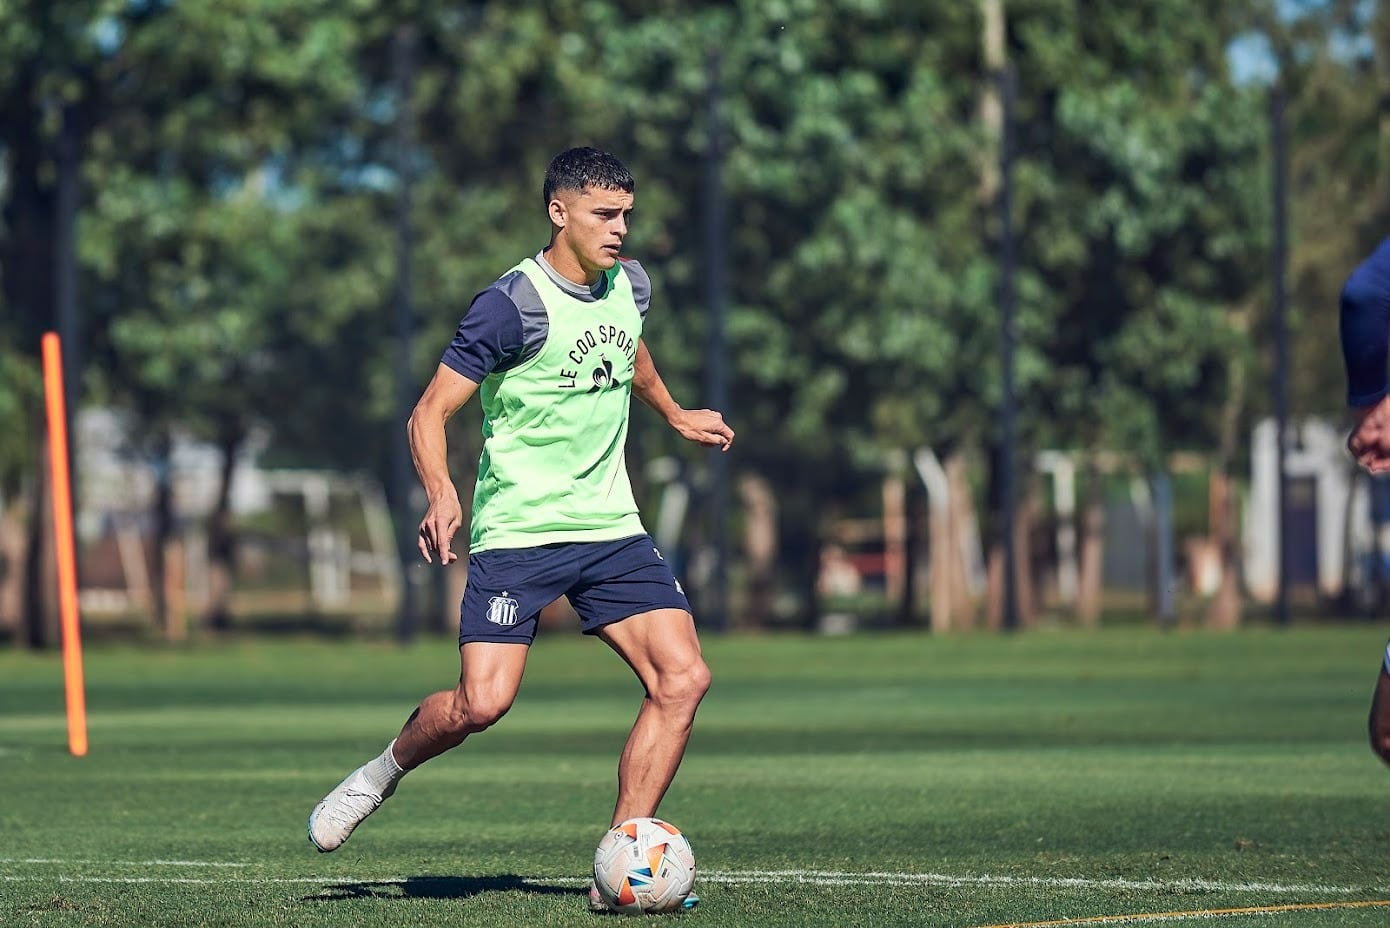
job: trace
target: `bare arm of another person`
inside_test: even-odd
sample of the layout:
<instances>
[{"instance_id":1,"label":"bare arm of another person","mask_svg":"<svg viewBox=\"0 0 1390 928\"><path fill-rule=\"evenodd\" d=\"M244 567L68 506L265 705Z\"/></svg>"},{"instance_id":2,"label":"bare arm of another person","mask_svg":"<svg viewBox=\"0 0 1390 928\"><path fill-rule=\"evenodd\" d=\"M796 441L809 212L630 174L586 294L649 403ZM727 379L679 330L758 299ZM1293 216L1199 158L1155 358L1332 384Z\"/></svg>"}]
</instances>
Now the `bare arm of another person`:
<instances>
[{"instance_id":1,"label":"bare arm of another person","mask_svg":"<svg viewBox=\"0 0 1390 928\"><path fill-rule=\"evenodd\" d=\"M1390 246L1388 239L1352 271L1343 286L1339 300L1339 335L1347 381L1347 401L1354 411L1354 424L1346 446L1359 465L1372 475L1390 472L1390 399L1387 395L1387 358L1390 354Z\"/></svg>"},{"instance_id":2,"label":"bare arm of another person","mask_svg":"<svg viewBox=\"0 0 1390 928\"><path fill-rule=\"evenodd\" d=\"M684 410L671 396L657 370L644 341L639 339L634 365L633 393L655 411L684 438L708 447L718 447L724 451L728 451L736 434L724 421L720 411L705 409Z\"/></svg>"},{"instance_id":3,"label":"bare arm of another person","mask_svg":"<svg viewBox=\"0 0 1390 928\"><path fill-rule=\"evenodd\" d=\"M419 527L418 547L426 562L433 563L432 552L438 555L440 564L446 565L457 560L457 555L451 549L451 542L462 521L462 508L447 466L447 443L445 426L450 417L474 395L480 385L441 364L417 403L407 424L408 442L414 465L428 499L428 509Z\"/></svg>"},{"instance_id":4,"label":"bare arm of another person","mask_svg":"<svg viewBox=\"0 0 1390 928\"><path fill-rule=\"evenodd\" d=\"M1374 405L1357 408L1354 413L1356 421L1347 443L1348 449L1361 467L1374 476L1390 472L1390 396L1379 400Z\"/></svg>"}]
</instances>

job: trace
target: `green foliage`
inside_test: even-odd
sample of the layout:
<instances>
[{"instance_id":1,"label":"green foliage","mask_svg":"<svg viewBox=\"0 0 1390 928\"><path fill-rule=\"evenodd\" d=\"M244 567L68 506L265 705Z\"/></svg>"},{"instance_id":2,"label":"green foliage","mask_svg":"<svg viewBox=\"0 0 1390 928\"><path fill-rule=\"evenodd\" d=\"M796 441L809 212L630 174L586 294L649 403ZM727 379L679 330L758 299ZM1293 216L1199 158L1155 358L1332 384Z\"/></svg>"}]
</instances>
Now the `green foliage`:
<instances>
[{"instance_id":1,"label":"green foliage","mask_svg":"<svg viewBox=\"0 0 1390 928\"><path fill-rule=\"evenodd\" d=\"M0 442L0 506L8 505L14 495L19 491L22 475L30 473L37 461L35 440L38 434L38 425L34 411L42 407L42 374L39 359L32 354L21 352L13 345L0 343L0 395L0 434L6 435L6 440ZM0 313L5 309L0 302Z\"/></svg>"},{"instance_id":2,"label":"green foliage","mask_svg":"<svg viewBox=\"0 0 1390 928\"><path fill-rule=\"evenodd\" d=\"M707 335L697 311L704 303L709 261L698 206L704 199L702 164L709 148L708 68L717 67L722 87L722 138L728 156L723 170L732 221L726 242L733 290L728 333L735 374L733 421L740 430L739 458L760 471L795 474L814 494L790 505L809 504L842 481L849 467L878 468L878 450L920 442L924 432L949 439L964 429L972 409L952 401L972 317L989 298L987 288L960 287L985 262L973 229L973 201L958 195L973 188L976 133L960 116L970 107L975 83L968 73L947 70L974 29L969 10L902 3L844 5L747 3L730 15L703 14L674 29L650 16L628 33L612 32L613 41L651 38L644 55L612 56L621 94L619 131L638 168L663 190L656 218L643 213L635 247L660 249L663 303L678 311L676 345L653 324L660 359L694 388Z\"/></svg>"},{"instance_id":3,"label":"green foliage","mask_svg":"<svg viewBox=\"0 0 1390 928\"><path fill-rule=\"evenodd\" d=\"M987 196L998 144L980 114L993 77L985 72L978 5L887 0L637 4L623 1L392 6L372 0L181 0L177 2L16 1L0 7L0 129L5 365L21 375L0 378L0 422L26 438L0 455L0 477L13 481L34 438L32 351L52 305L48 270L21 278L17 269L53 258L32 243L51 242L56 130L67 107L81 125L84 194L80 233L88 398L132 410L151 436L176 423L210 436L268 427L275 461L382 469L400 437L394 315L399 201L409 180L415 319L410 376L422 386L475 292L547 240L539 178L551 154L575 143L617 151L638 177L637 217L627 249L653 272L655 292L647 339L678 400L704 404L710 252L702 222L711 134L710 71L718 69L731 300L727 329L738 464L775 478L790 534L812 538L826 503L873 479L890 449L994 444L1000 400L997 217ZM1008 56L1019 72L1015 218L1019 246L1017 379L1023 447L1112 448L1147 466L1177 448L1212 448L1234 381L1259 363L1268 256L1268 129L1263 88L1237 85L1228 72L1227 47L1252 33L1267 35L1292 90L1302 236L1296 258L1298 407L1325 406L1336 359L1324 349L1322 307L1384 215L1379 176L1375 95L1363 91L1373 60L1359 44L1338 55L1338 37L1387 28L1358 4L1301 5L1278 15L1270 2L1101 4L1022 0L1006 5ZM636 427L639 455L700 455L661 429ZM396 66L409 50L409 97L403 97Z\"/></svg>"},{"instance_id":4,"label":"green foliage","mask_svg":"<svg viewBox=\"0 0 1390 928\"><path fill-rule=\"evenodd\" d=\"M1239 310L1266 274L1268 211L1264 150L1266 123L1256 89L1234 87L1225 76L1224 49L1242 21L1230 4L1212 20L1195 21L1190 3L1162 2L1061 15L1048 4L1022 7L1015 29L1039 55L1022 57L1021 196L1024 206L1024 273L1041 278L1030 289L1030 314L1048 370L1041 371L1046 399L1030 408L1033 435L1063 447L1108 447L1149 465L1176 448L1213 448L1233 363L1243 363L1244 342Z\"/></svg>"},{"instance_id":5,"label":"green foliage","mask_svg":"<svg viewBox=\"0 0 1390 928\"><path fill-rule=\"evenodd\" d=\"M1291 15L1263 17L1257 34L1269 47L1288 97L1289 155L1289 211L1292 234L1289 262L1290 408L1295 415L1324 415L1344 409L1346 384L1341 357L1335 342L1339 291L1351 270L1387 235L1390 204L1390 123L1384 123L1379 102L1385 96L1390 63L1390 5L1331 0L1322 4L1297 4ZM1260 396L1271 396L1272 358L1260 367Z\"/></svg>"}]
</instances>

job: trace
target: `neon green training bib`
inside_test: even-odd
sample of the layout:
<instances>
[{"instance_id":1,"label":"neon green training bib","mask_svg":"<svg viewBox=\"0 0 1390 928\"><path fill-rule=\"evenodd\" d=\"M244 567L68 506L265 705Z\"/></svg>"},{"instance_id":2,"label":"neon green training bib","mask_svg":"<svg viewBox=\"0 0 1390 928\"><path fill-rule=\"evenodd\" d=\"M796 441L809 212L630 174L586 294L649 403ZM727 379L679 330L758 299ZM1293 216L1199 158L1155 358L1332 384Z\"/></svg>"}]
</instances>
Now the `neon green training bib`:
<instances>
[{"instance_id":1,"label":"neon green training bib","mask_svg":"<svg viewBox=\"0 0 1390 928\"><path fill-rule=\"evenodd\" d=\"M565 293L530 257L515 267L534 285L548 318L548 334L538 354L514 368L489 374L480 385L484 442L472 504L471 550L532 547L557 542L615 540L644 532L626 469L625 454L635 356L643 322L621 262L607 272L608 281L602 297L588 302Z\"/></svg>"}]
</instances>

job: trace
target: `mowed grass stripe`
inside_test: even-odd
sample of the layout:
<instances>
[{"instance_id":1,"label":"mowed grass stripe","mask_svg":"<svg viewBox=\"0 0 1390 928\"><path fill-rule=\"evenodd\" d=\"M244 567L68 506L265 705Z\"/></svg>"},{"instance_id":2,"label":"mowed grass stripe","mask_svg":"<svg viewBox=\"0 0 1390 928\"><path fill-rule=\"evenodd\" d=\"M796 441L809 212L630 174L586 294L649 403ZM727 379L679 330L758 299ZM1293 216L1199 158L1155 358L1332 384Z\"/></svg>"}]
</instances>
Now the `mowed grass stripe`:
<instances>
[{"instance_id":1,"label":"mowed grass stripe","mask_svg":"<svg viewBox=\"0 0 1390 928\"><path fill-rule=\"evenodd\" d=\"M1132 629L1009 635L711 636L704 645L715 676L684 766L661 810L694 841L705 903L685 918L724 928L957 928L1143 914L1383 899L1390 830L1380 815L1390 778L1365 745L1365 713L1386 634L1369 624L1217 635ZM458 661L448 639L411 646L249 638L181 648L94 647L86 657L93 753L79 759L65 755L60 667L50 657L0 651L0 884L0 925L307 928L487 925L508 928L586 924L583 871L611 811L616 758L642 693L607 649L574 636L543 636L533 651L518 705L499 726L416 772L341 852L317 856L303 838L311 804L353 766L381 749L422 694L451 683ZM1384 922L1381 910L1344 908L1246 914L1304 928L1347 928Z\"/></svg>"}]
</instances>

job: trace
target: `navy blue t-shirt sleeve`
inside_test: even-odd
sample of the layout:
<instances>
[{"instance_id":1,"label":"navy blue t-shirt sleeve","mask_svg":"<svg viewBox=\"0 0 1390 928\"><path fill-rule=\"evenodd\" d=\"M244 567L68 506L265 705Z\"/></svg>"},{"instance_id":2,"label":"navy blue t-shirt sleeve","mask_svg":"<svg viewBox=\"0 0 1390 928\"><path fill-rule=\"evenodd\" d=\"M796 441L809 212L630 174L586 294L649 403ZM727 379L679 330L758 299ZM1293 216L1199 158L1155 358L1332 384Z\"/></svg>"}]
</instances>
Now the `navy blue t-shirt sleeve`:
<instances>
[{"instance_id":1,"label":"navy blue t-shirt sleeve","mask_svg":"<svg viewBox=\"0 0 1390 928\"><path fill-rule=\"evenodd\" d=\"M632 287L633 297L641 317L645 320L650 304L652 286L650 277L640 263L634 259L624 258L622 266Z\"/></svg>"},{"instance_id":2,"label":"navy blue t-shirt sleeve","mask_svg":"<svg viewBox=\"0 0 1390 928\"><path fill-rule=\"evenodd\" d=\"M1348 384L1348 404L1354 406L1372 406L1387 394L1387 357L1390 353L1390 239L1388 239L1352 273L1342 289L1340 301L1340 338Z\"/></svg>"},{"instance_id":3,"label":"navy blue t-shirt sleeve","mask_svg":"<svg viewBox=\"0 0 1390 928\"><path fill-rule=\"evenodd\" d=\"M512 366L521 356L523 344L522 320L517 306L507 294L496 288L489 288L476 296L460 324L452 341L441 358L441 363L470 380L479 383L494 371Z\"/></svg>"}]
</instances>

